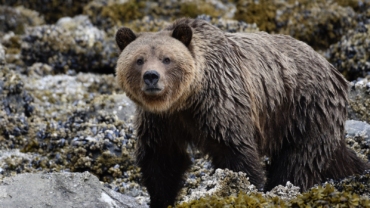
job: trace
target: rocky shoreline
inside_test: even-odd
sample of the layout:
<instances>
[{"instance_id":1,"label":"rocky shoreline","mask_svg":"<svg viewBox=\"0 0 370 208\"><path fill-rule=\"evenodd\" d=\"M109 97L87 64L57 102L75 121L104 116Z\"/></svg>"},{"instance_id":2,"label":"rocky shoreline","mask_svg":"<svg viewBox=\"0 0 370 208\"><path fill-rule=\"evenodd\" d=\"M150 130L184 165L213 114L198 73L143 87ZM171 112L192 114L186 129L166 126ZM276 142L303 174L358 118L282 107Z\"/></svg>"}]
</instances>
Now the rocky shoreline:
<instances>
[{"instance_id":1,"label":"rocky shoreline","mask_svg":"<svg viewBox=\"0 0 370 208\"><path fill-rule=\"evenodd\" d=\"M49 177L86 177L91 179L99 190L111 190L128 200L126 206L124 201L113 203L102 200L95 201L96 195L87 196L84 188L75 191L69 182L64 184L65 189L54 189L55 193L67 192L72 194L61 195L61 200L35 205L43 207L49 204L62 207L69 206L69 200L74 197L81 201L80 196L71 193L81 193L93 204L89 207L135 207L141 204L144 208L150 200L144 186L140 186L140 172L135 163L134 153L136 140L132 122L136 107L115 84L114 69L119 52L114 41L114 32L120 25L130 26L136 31L151 31L160 29L175 17L189 15L186 11L191 11L191 1L185 5L180 1L160 1L156 3L136 4L132 1L105 0L83 1L68 13L50 15L44 6L36 9L29 5L21 7L0 0L0 204L6 207L23 196L9 191L13 182L24 176L21 186L32 188L33 184L27 182L26 178ZM349 119L346 124L346 143L357 152L359 156L368 161L370 157L370 113L369 97L370 81L366 77L369 70L367 58L370 36L368 29L368 1L364 1L361 7L319 1L315 6L303 1L293 4L288 1L277 0L263 11L259 10L266 1L257 4L252 1L211 1L204 1L211 6L198 8L196 16L211 22L225 31L234 32L253 32L264 30L273 33L287 33L308 42L316 41L306 35L314 31L324 33L333 38L325 44L312 45L341 71L351 82L349 106ZM370 174L349 177L341 181L328 180L326 189L317 187L306 193L300 193L298 188L289 183L278 187L267 193L258 192L245 175L227 170L214 170L208 158L193 151L193 165L187 174L184 188L178 198L179 202L198 203L193 201L202 198L210 203L215 203L207 195L229 203L249 197L261 204L288 206L313 203L322 200L327 203L351 205L357 200L358 206L370 205ZM254 10L268 17L272 11L275 16L265 20L255 19L237 19L241 15L246 18ZM145 11L138 14L121 13L115 10L115 5L126 11L132 10ZM301 23L293 21L289 18L301 19L302 10L306 11L309 18ZM332 22L336 27L321 28L323 21ZM339 23L332 20L336 14L341 16ZM346 199L342 201L334 197L335 194ZM239 191L247 194L238 198ZM317 192L323 193L324 198L318 197ZM322 11L331 11L320 17ZM115 15L121 15L123 19L117 19Z\"/></svg>"}]
</instances>

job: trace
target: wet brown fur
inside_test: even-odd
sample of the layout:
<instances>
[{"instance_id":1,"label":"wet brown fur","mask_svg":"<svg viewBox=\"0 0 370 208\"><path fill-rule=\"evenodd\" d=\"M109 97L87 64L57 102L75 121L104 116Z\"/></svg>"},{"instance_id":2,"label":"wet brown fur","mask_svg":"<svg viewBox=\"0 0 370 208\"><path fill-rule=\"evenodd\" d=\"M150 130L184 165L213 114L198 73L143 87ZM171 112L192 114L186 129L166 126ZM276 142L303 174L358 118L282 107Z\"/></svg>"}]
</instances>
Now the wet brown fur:
<instances>
[{"instance_id":1,"label":"wet brown fur","mask_svg":"<svg viewBox=\"0 0 370 208\"><path fill-rule=\"evenodd\" d=\"M268 190L279 184L284 184L289 181L305 190L329 178L339 179L352 174L361 173L369 166L357 158L354 152L346 147L344 139L344 123L346 119L347 91L348 83L335 68L309 46L288 36L282 35L270 35L264 32L254 33L226 33L202 20L180 19L162 31L155 33L138 34L136 38L123 49L117 64L117 80L129 97L138 104L136 120L138 141L137 160L143 174L143 182L151 195L151 207L163 207L173 203L180 188L183 174L191 164L186 149L189 143L211 157L215 168L228 168L232 170L246 172L253 184ZM157 97L151 100L142 96L139 88L141 81L141 70L134 67L133 62L138 55L150 52L151 45L155 47L156 52L171 57L178 65L166 69L155 61L150 61L152 67L164 73L164 83L170 88L166 95ZM188 25L192 32L191 42L187 46L179 39L171 37L172 31L178 26ZM259 159L264 156L269 156L271 164L263 167ZM158 59L159 55L148 55ZM172 69L173 76L168 75ZM125 38L118 35L118 39Z\"/></svg>"}]
</instances>

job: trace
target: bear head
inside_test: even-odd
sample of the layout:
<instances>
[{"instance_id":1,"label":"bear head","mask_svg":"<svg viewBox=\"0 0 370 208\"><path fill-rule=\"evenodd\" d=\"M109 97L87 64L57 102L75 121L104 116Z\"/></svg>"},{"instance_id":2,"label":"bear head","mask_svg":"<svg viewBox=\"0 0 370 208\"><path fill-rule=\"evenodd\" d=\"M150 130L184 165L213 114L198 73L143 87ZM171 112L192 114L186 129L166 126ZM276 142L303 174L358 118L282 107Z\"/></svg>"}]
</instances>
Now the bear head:
<instances>
[{"instance_id":1,"label":"bear head","mask_svg":"<svg viewBox=\"0 0 370 208\"><path fill-rule=\"evenodd\" d=\"M178 26L172 31L163 31L152 33L142 33L136 34L128 28L124 27L119 29L116 34L116 42L121 51L120 55L117 62L116 72L118 84L134 102L146 110L154 113L169 112L181 109L186 101L192 93L192 84L194 84L197 74L195 61L189 49L192 40L193 30L187 25L183 24Z\"/></svg>"}]
</instances>

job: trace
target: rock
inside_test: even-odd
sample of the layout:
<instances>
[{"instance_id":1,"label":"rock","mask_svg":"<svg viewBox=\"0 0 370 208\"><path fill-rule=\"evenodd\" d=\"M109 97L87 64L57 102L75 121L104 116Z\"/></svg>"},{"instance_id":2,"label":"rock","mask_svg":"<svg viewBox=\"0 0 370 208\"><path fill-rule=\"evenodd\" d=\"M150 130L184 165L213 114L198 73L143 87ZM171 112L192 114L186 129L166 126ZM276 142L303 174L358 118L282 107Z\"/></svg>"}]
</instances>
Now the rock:
<instances>
[{"instance_id":1,"label":"rock","mask_svg":"<svg viewBox=\"0 0 370 208\"><path fill-rule=\"evenodd\" d=\"M336 43L347 30L352 27L355 20L355 13L351 7L343 7L332 1L321 0L315 1L275 1L261 0L257 1L253 0L240 0L236 2L236 12L234 18L238 20L244 21L249 24L256 23L260 30L272 33L277 33L286 34L305 42L316 49L325 49L331 44Z\"/></svg>"},{"instance_id":2,"label":"rock","mask_svg":"<svg viewBox=\"0 0 370 208\"><path fill-rule=\"evenodd\" d=\"M16 34L12 31L10 31L2 36L2 38L0 34L0 41L2 45L6 48L5 59L6 57L6 63L11 64L15 64L21 66L25 65L23 63L23 62L20 57L21 39L21 35L18 35Z\"/></svg>"},{"instance_id":3,"label":"rock","mask_svg":"<svg viewBox=\"0 0 370 208\"><path fill-rule=\"evenodd\" d=\"M354 149L358 156L366 161L370 161L370 126L368 123L361 121L351 120L347 120L345 124L346 133L346 141L347 145L353 149Z\"/></svg>"},{"instance_id":4,"label":"rock","mask_svg":"<svg viewBox=\"0 0 370 208\"><path fill-rule=\"evenodd\" d=\"M0 65L4 65L6 63L5 50L5 49L1 43L0 44Z\"/></svg>"},{"instance_id":5,"label":"rock","mask_svg":"<svg viewBox=\"0 0 370 208\"><path fill-rule=\"evenodd\" d=\"M40 16L38 12L31 10L25 8L21 6L16 8L14 8L6 6L0 6L0 32L6 33L10 31L12 31L17 34L23 34L26 27L33 26L41 25L45 23L43 17Z\"/></svg>"},{"instance_id":6,"label":"rock","mask_svg":"<svg viewBox=\"0 0 370 208\"><path fill-rule=\"evenodd\" d=\"M240 172L237 173L227 169L217 169L214 174L207 173L203 176L196 178L188 178L185 187L181 192L179 197L179 203L186 202L199 199L199 198L212 195L213 196L223 197L230 196L236 196L241 191L245 193L258 192L255 186L251 184L246 176L246 173Z\"/></svg>"},{"instance_id":7,"label":"rock","mask_svg":"<svg viewBox=\"0 0 370 208\"><path fill-rule=\"evenodd\" d=\"M364 24L360 22L356 28L348 31L345 35L341 37L340 41L330 46L326 53L326 58L341 72L345 75L345 77L351 81L355 80L360 77L365 77L370 74L370 63L369 59L370 45L370 23Z\"/></svg>"},{"instance_id":8,"label":"rock","mask_svg":"<svg viewBox=\"0 0 370 208\"><path fill-rule=\"evenodd\" d=\"M108 74L113 73L119 50L116 46L113 38L107 38L105 32L100 30L93 26L87 16L80 15L73 18L66 17L59 20L56 25L47 25L29 28L27 29L22 41L21 48L21 57L25 64L29 66L37 62L46 63L52 67L54 74L65 73L69 70L74 70L77 72L96 72Z\"/></svg>"},{"instance_id":9,"label":"rock","mask_svg":"<svg viewBox=\"0 0 370 208\"><path fill-rule=\"evenodd\" d=\"M369 140L369 144L370 142L370 124L367 123L362 121L351 120L347 120L345 124L345 128L346 130L347 136L351 136L351 137L359 135L365 135Z\"/></svg>"},{"instance_id":10,"label":"rock","mask_svg":"<svg viewBox=\"0 0 370 208\"><path fill-rule=\"evenodd\" d=\"M136 202L134 198L124 195L118 193L106 188L99 182L98 178L88 172L81 173L54 173L40 174L42 173L32 174L27 173L17 175L13 177L3 179L0 185L0 201L1 207L7 208L16 207L110 207L114 208L123 207L148 207L145 205L141 205Z\"/></svg>"},{"instance_id":11,"label":"rock","mask_svg":"<svg viewBox=\"0 0 370 208\"><path fill-rule=\"evenodd\" d=\"M280 33L289 35L297 39L305 42L317 50L325 50L332 44L338 42L344 34L356 24L355 18L357 16L351 7L343 7L339 5L334 1L319 0L317 1L295 1L295 3L278 9L276 14L277 32Z\"/></svg>"},{"instance_id":12,"label":"rock","mask_svg":"<svg viewBox=\"0 0 370 208\"><path fill-rule=\"evenodd\" d=\"M370 82L368 78L364 78L350 83L349 99L348 118L350 119L364 121L370 123Z\"/></svg>"},{"instance_id":13,"label":"rock","mask_svg":"<svg viewBox=\"0 0 370 208\"><path fill-rule=\"evenodd\" d=\"M42 0L30 0L26 1L22 0L0 0L0 5L6 5L15 7L16 6L22 6L29 9L35 10L45 17L46 22L50 24L51 23L55 23L59 18L67 16L74 16L82 13L82 8L91 0L69 1L54 1L50 0L46 1Z\"/></svg>"},{"instance_id":14,"label":"rock","mask_svg":"<svg viewBox=\"0 0 370 208\"><path fill-rule=\"evenodd\" d=\"M201 19L207 21L224 31L233 33L236 32L257 32L260 30L259 29L255 23L251 24L248 24L242 21L232 20L221 18L214 18L208 15L199 15L197 18L197 19Z\"/></svg>"},{"instance_id":15,"label":"rock","mask_svg":"<svg viewBox=\"0 0 370 208\"><path fill-rule=\"evenodd\" d=\"M106 31L111 35L115 35L116 29L111 29L114 28L123 26L123 24L133 20L142 18L144 15L143 7L144 9L145 4L144 2L140 2L133 0L92 0L84 7L83 12L86 15L91 19L93 24L97 26L98 28Z\"/></svg>"},{"instance_id":16,"label":"rock","mask_svg":"<svg viewBox=\"0 0 370 208\"><path fill-rule=\"evenodd\" d=\"M19 173L43 171L51 172L68 171L78 172L87 170L99 177L99 179L109 184L119 180L112 188L139 198L146 197L142 187L138 185L140 175L138 168L134 166L133 155L135 149L136 139L132 127L132 119L135 106L121 91L119 95L113 75L79 74L50 76L50 66L45 64L35 64L28 68L25 75L1 66L0 75L0 104L2 111L0 111L0 150L17 149L28 155L12 154L1 159L1 173L0 177L13 175ZM31 107L33 111L29 114Z\"/></svg>"}]
</instances>

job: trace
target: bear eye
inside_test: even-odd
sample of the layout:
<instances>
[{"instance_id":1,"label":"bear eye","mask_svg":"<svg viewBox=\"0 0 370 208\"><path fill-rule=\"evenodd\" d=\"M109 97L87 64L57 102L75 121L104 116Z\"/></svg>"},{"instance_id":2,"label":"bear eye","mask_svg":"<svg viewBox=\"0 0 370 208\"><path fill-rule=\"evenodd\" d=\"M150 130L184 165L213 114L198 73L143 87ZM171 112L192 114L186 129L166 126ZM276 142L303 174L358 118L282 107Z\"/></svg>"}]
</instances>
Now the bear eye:
<instances>
[{"instance_id":1,"label":"bear eye","mask_svg":"<svg viewBox=\"0 0 370 208\"><path fill-rule=\"evenodd\" d=\"M138 64L136 65L143 65L144 64L144 60L142 58L138 58L140 59L137 59L136 63Z\"/></svg>"},{"instance_id":2,"label":"bear eye","mask_svg":"<svg viewBox=\"0 0 370 208\"><path fill-rule=\"evenodd\" d=\"M164 64L169 64L171 62L170 58L166 57L168 58L164 58L163 61Z\"/></svg>"}]
</instances>

